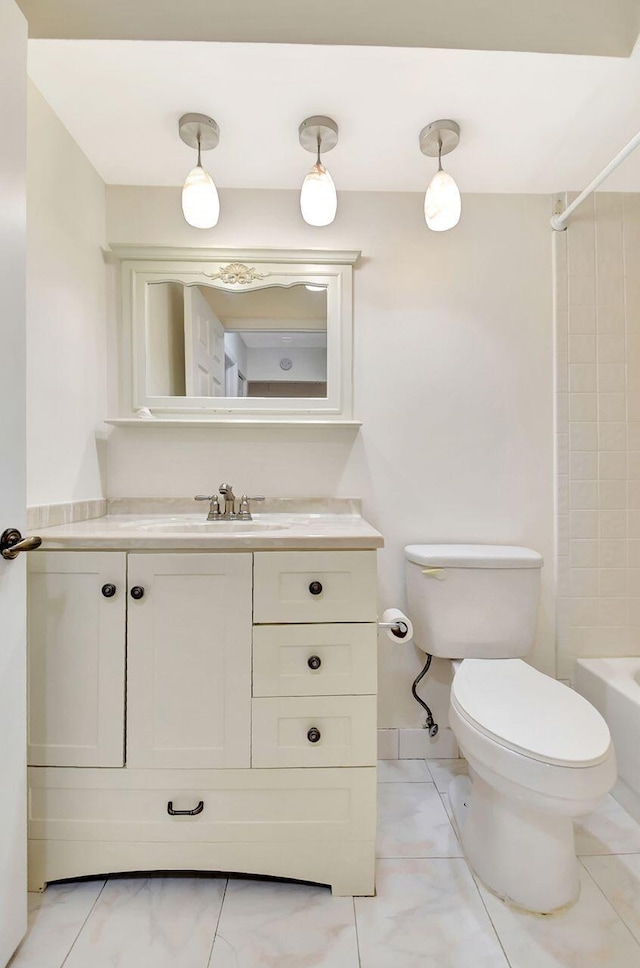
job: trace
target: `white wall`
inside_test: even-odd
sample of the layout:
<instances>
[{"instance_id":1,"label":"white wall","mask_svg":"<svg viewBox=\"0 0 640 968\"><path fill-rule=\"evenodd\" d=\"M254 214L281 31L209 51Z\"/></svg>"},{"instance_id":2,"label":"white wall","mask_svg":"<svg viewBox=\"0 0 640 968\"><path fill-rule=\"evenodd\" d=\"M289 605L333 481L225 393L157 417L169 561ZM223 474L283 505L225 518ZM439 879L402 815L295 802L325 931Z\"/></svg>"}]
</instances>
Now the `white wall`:
<instances>
[{"instance_id":1,"label":"white wall","mask_svg":"<svg viewBox=\"0 0 640 968\"><path fill-rule=\"evenodd\" d=\"M184 308L184 288L180 282L163 282L148 287L148 325L147 334L149 358L149 394L155 396L185 396L185 331Z\"/></svg>"},{"instance_id":2,"label":"white wall","mask_svg":"<svg viewBox=\"0 0 640 968\"><path fill-rule=\"evenodd\" d=\"M553 523L552 312L550 201L542 196L465 196L460 227L444 235L427 232L419 194L340 193L338 218L332 227L315 229L301 222L296 192L223 191L221 220L216 230L198 231L183 223L178 189L107 188L107 220L109 241L179 245L356 248L364 252L354 277L355 414L364 424L358 436L340 429L115 429L110 436L108 489L111 496L207 494L224 479L249 492L277 495L362 496L365 516L385 534L386 546L379 557L381 607L404 603L404 544L422 541L500 542L531 545L545 556L541 613L534 663L554 673ZM396 645L382 639L380 726L418 725L422 717L408 689L422 662L413 646ZM448 665L437 663L425 691L439 717L446 717Z\"/></svg>"},{"instance_id":3,"label":"white wall","mask_svg":"<svg viewBox=\"0 0 640 968\"><path fill-rule=\"evenodd\" d=\"M558 672L561 677L572 678L575 657L637 655L640 650L640 194L598 193L587 201L570 220L567 231L555 237L555 264L557 367L558 606Z\"/></svg>"},{"instance_id":4,"label":"white wall","mask_svg":"<svg viewBox=\"0 0 640 968\"><path fill-rule=\"evenodd\" d=\"M99 498L103 496L102 468L94 434L106 412L106 277L101 248L105 243L105 185L34 85L30 83L28 105L27 268L27 500L30 505Z\"/></svg>"},{"instance_id":5,"label":"white wall","mask_svg":"<svg viewBox=\"0 0 640 968\"><path fill-rule=\"evenodd\" d=\"M325 382L327 378L327 348L305 347L289 347L286 343L279 347L267 348L249 348L247 355L247 379L253 381L288 381ZM280 366L280 362L283 357L289 358L293 364L290 370L283 370Z\"/></svg>"}]
</instances>

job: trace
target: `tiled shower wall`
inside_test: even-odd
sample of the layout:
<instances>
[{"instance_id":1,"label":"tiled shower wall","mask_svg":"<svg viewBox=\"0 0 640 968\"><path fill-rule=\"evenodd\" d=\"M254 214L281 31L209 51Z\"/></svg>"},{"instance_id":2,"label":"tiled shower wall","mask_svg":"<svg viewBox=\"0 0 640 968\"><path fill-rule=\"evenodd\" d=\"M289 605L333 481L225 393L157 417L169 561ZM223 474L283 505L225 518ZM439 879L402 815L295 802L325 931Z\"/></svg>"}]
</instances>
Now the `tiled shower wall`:
<instances>
[{"instance_id":1,"label":"tiled shower wall","mask_svg":"<svg viewBox=\"0 0 640 968\"><path fill-rule=\"evenodd\" d=\"M571 219L566 232L554 234L556 349L556 396L558 639L557 677L572 679L575 658L640 654L640 194L598 193L585 202Z\"/></svg>"}]
</instances>

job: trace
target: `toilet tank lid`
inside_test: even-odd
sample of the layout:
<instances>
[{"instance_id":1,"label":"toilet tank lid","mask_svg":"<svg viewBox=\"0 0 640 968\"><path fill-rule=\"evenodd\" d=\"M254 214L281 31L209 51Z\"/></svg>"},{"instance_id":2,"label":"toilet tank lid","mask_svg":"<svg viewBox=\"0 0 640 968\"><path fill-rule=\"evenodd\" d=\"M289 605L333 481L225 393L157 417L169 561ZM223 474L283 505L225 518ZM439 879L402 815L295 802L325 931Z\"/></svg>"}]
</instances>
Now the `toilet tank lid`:
<instances>
[{"instance_id":1,"label":"toilet tank lid","mask_svg":"<svg viewBox=\"0 0 640 968\"><path fill-rule=\"evenodd\" d=\"M543 558L537 551L524 547L500 545L466 544L418 544L405 546L405 557L413 563L435 567L466 568L542 568Z\"/></svg>"}]
</instances>

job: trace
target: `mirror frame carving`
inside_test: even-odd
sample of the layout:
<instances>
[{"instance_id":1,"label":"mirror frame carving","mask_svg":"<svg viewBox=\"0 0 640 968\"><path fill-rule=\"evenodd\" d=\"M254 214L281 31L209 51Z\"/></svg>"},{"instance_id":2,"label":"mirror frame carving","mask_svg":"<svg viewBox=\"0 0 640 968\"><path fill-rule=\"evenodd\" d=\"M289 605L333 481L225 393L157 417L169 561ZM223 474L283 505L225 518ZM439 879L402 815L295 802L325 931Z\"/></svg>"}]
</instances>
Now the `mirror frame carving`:
<instances>
[{"instance_id":1,"label":"mirror frame carving","mask_svg":"<svg viewBox=\"0 0 640 968\"><path fill-rule=\"evenodd\" d=\"M176 421L215 420L268 422L292 420L350 421L352 417L353 391L353 266L361 254L357 251L277 249L226 249L125 245L111 244L110 249L120 259L122 311L120 349L121 411L131 418L139 408L148 408L155 416ZM146 391L147 359L147 333L146 324L147 284L154 282L181 282L188 285L206 285L229 292L248 291L279 285L290 286L302 283L327 286L327 398L174 397L150 396Z\"/></svg>"}]
</instances>

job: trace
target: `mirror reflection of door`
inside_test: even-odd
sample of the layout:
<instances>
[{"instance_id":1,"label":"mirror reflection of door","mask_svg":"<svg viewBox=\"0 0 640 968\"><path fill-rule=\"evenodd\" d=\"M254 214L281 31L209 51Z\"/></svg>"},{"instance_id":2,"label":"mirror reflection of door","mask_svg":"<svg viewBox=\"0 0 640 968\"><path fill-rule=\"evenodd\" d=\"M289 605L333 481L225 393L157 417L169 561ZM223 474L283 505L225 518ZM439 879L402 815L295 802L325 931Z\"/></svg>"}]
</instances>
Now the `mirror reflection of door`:
<instances>
[{"instance_id":1,"label":"mirror reflection of door","mask_svg":"<svg viewBox=\"0 0 640 968\"><path fill-rule=\"evenodd\" d=\"M240 397L265 398L273 397L324 398L327 394L327 312L326 288L300 284L288 287L276 286L242 292L230 292L206 286L187 286L177 282L161 282L148 285L147 322L148 368L147 383L149 396Z\"/></svg>"},{"instance_id":2,"label":"mirror reflection of door","mask_svg":"<svg viewBox=\"0 0 640 968\"><path fill-rule=\"evenodd\" d=\"M225 395L225 332L224 327L199 287L184 287L184 295L185 395L190 396L212 397Z\"/></svg>"}]
</instances>

